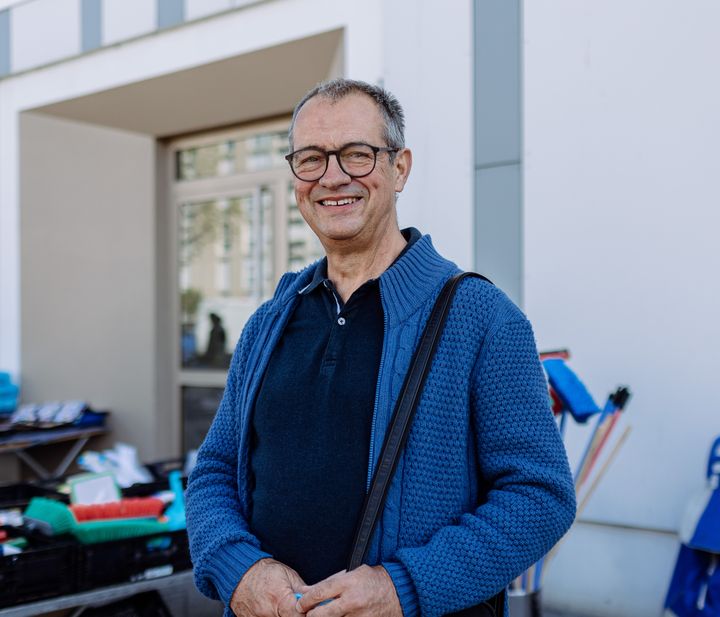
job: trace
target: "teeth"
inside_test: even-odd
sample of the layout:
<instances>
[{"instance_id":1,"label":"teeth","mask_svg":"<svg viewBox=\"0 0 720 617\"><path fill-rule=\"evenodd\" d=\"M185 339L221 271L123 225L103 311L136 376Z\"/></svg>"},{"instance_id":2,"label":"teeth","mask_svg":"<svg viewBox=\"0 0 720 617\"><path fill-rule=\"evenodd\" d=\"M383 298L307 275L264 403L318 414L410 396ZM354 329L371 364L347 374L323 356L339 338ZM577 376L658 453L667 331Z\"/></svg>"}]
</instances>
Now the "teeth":
<instances>
[{"instance_id":1,"label":"teeth","mask_svg":"<svg viewBox=\"0 0 720 617\"><path fill-rule=\"evenodd\" d=\"M336 206L347 205L353 203L359 199L352 196L352 198L347 198L340 200L336 201L332 200L324 200L320 202L326 206Z\"/></svg>"}]
</instances>

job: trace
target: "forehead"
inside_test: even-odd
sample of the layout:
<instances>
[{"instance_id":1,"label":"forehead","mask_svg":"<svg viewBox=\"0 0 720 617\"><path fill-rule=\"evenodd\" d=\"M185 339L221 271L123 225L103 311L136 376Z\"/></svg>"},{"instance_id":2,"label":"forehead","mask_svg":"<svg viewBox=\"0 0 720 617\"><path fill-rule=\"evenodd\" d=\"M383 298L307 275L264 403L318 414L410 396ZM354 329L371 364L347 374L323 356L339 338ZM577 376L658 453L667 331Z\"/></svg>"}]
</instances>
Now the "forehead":
<instances>
[{"instance_id":1,"label":"forehead","mask_svg":"<svg viewBox=\"0 0 720 617\"><path fill-rule=\"evenodd\" d=\"M356 140L374 145L384 145L384 124L382 115L375 102L367 95L360 93L354 93L335 101L319 96L310 99L301 109L296 119L293 135L295 149L316 145L331 149Z\"/></svg>"}]
</instances>

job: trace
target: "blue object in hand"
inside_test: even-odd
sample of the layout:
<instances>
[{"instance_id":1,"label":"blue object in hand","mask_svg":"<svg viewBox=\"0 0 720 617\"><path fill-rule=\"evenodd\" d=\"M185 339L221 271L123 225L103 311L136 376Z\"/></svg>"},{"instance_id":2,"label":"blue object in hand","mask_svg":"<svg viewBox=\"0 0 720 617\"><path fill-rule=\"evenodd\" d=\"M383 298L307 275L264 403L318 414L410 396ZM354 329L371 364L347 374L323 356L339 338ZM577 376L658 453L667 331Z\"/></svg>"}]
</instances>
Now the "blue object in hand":
<instances>
[{"instance_id":1,"label":"blue object in hand","mask_svg":"<svg viewBox=\"0 0 720 617\"><path fill-rule=\"evenodd\" d=\"M318 606L321 606L327 604L332 601L332 598L330 598L318 604ZM303 594L297 593L296 591L295 596L297 600L301 599Z\"/></svg>"}]
</instances>

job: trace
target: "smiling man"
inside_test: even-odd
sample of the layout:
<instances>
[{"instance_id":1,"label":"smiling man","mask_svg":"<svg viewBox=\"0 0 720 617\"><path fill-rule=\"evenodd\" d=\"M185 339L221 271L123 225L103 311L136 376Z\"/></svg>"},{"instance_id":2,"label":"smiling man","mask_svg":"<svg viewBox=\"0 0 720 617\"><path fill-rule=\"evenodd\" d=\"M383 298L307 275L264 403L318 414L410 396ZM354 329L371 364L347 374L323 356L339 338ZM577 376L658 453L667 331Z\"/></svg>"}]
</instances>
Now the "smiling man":
<instances>
[{"instance_id":1,"label":"smiling man","mask_svg":"<svg viewBox=\"0 0 720 617\"><path fill-rule=\"evenodd\" d=\"M199 590L226 603L226 615L262 617L309 615L313 617L442 615L463 610L465 615L493 615L491 599L554 544L568 528L574 516L574 490L563 447L549 408L547 390L529 322L503 293L484 280L466 279L458 290L365 565L346 573L355 530L386 430L415 347L439 290L459 269L436 252L429 237L412 228L399 230L395 203L410 174L412 157L404 142L404 115L398 101L382 88L341 78L315 87L297 104L291 125L289 162L300 212L322 243L327 257L298 273L286 273L273 296L249 319L235 351L224 396L190 478L187 496L188 531Z\"/></svg>"}]
</instances>

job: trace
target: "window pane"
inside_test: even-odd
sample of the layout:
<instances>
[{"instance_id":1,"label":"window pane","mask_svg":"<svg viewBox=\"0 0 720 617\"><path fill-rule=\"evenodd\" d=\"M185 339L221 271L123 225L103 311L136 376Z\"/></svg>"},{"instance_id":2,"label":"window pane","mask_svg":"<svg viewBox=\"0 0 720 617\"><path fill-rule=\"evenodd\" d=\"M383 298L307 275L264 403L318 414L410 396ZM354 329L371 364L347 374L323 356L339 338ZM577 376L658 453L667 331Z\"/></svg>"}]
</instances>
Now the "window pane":
<instances>
[{"instance_id":1,"label":"window pane","mask_svg":"<svg viewBox=\"0 0 720 617\"><path fill-rule=\"evenodd\" d=\"M301 269L310 263L324 256L324 250L320 242L304 220L297 205L292 181L287 184L288 206L288 228L287 232L288 244L288 270L297 270Z\"/></svg>"},{"instance_id":2,"label":"window pane","mask_svg":"<svg viewBox=\"0 0 720 617\"><path fill-rule=\"evenodd\" d=\"M195 180L285 167L287 164L283 157L288 153L287 131L274 131L251 136L246 138L226 140L210 145L185 149L176 152L176 180Z\"/></svg>"},{"instance_id":3,"label":"window pane","mask_svg":"<svg viewBox=\"0 0 720 617\"><path fill-rule=\"evenodd\" d=\"M181 400L183 425L182 436L182 447L184 452L199 448L207 433L216 413L223 395L223 388L185 386L181 390Z\"/></svg>"},{"instance_id":4,"label":"window pane","mask_svg":"<svg viewBox=\"0 0 720 617\"><path fill-rule=\"evenodd\" d=\"M181 319L181 365L187 368L227 368L233 348L247 319L260 303L272 293L273 279L273 242L272 229L273 196L269 187L261 186L258 190L244 193L233 197L181 204L179 214L179 280Z\"/></svg>"}]
</instances>

